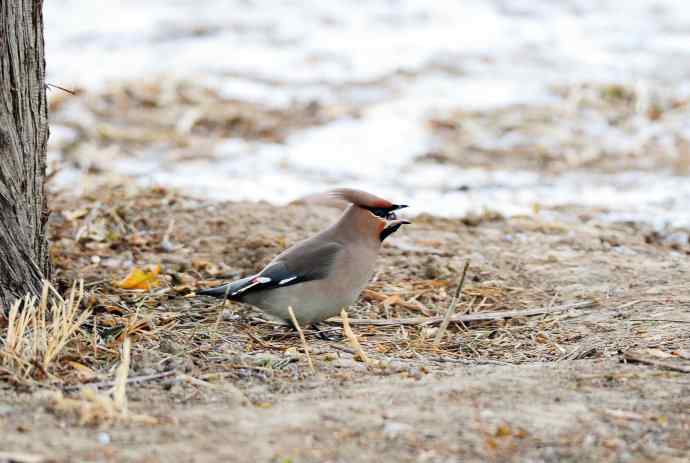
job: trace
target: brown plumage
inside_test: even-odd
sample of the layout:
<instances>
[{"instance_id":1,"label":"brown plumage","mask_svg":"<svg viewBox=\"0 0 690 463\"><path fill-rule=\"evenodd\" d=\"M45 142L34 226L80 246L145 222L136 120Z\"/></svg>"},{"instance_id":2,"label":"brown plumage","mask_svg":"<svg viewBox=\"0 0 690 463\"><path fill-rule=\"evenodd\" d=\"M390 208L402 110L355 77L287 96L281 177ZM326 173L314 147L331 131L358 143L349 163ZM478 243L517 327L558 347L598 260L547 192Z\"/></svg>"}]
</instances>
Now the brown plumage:
<instances>
[{"instance_id":1,"label":"brown plumage","mask_svg":"<svg viewBox=\"0 0 690 463\"><path fill-rule=\"evenodd\" d=\"M292 307L300 324L315 323L335 315L355 301L373 274L375 261L382 242L388 236L408 221L398 220L393 211L404 207L360 190L340 189L328 193L333 197L347 201L351 204L336 223L314 236L296 244L275 257L260 273L219 287L202 290L197 294L224 297L253 305L271 316L289 321L288 307Z\"/></svg>"}]
</instances>

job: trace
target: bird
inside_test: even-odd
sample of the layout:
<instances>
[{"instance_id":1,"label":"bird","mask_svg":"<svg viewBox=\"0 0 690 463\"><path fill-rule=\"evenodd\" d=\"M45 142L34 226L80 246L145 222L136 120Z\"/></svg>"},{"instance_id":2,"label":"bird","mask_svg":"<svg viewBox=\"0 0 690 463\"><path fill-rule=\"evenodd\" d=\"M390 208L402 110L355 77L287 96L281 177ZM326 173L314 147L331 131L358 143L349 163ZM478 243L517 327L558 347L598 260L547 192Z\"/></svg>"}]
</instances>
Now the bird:
<instances>
[{"instance_id":1,"label":"bird","mask_svg":"<svg viewBox=\"0 0 690 463\"><path fill-rule=\"evenodd\" d=\"M335 315L355 302L373 275L376 260L383 241L401 227L412 222L398 218L394 211L409 207L404 204L396 204L367 192L348 188L341 188L327 192L326 196L349 204L337 221L317 234L292 246L278 255L258 273L220 286L199 290L196 294L200 296L213 296L252 305L271 317L292 325L289 307L293 310L297 322L303 326L316 325L320 322Z\"/></svg>"}]
</instances>

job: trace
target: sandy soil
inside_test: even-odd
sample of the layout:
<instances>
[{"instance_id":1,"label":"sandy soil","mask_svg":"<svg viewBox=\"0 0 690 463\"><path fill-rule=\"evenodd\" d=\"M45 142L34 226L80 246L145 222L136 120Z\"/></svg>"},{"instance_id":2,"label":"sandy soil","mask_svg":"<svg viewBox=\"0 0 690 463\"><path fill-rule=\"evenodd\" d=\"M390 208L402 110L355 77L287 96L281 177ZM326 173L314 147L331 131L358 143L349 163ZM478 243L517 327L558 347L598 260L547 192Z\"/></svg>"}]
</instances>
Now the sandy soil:
<instances>
[{"instance_id":1,"label":"sandy soil","mask_svg":"<svg viewBox=\"0 0 690 463\"><path fill-rule=\"evenodd\" d=\"M350 312L353 319L424 317L444 314L465 259L472 261L458 313L476 314L550 307L578 301L593 301L591 306L533 316L452 324L441 346L432 346L436 325L354 326L363 346L377 364L369 367L357 360L334 322L335 340L326 341L306 332L316 370L311 373L297 336L284 328L265 323L250 309L189 296L194 288L256 270L284 247L313 233L339 214L336 210L299 206L280 208L261 203L208 204L160 190L132 193L112 191L76 202L64 198L55 202L53 248L57 276L64 288L76 278L84 278L89 292L83 306L93 309L93 338L78 339L47 380L22 382L3 369L0 412L0 461L276 461L686 461L690 453L687 436L690 431L690 325L689 246L679 230L669 237L633 224L606 225L590 221L585 213L570 223L555 222L546 214L506 219L494 214L451 220L422 215L385 245L374 282ZM78 415L61 413L47 397L48 391L63 390L69 398L82 383L111 381L124 333L133 340L130 378L145 378L128 386L129 411L156 418L151 425L121 418L81 425ZM147 292L122 290L114 285L132 267L158 263L162 266L162 285ZM69 361L79 361L88 370L77 369Z\"/></svg>"}]
</instances>

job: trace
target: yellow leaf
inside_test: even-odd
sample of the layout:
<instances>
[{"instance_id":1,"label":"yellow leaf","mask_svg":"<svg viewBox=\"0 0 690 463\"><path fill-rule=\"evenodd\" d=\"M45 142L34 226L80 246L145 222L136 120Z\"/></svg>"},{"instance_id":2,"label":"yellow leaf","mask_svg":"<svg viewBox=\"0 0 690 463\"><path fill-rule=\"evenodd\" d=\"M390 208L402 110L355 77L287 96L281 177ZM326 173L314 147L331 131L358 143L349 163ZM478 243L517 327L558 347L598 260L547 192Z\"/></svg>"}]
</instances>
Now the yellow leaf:
<instances>
[{"instance_id":1,"label":"yellow leaf","mask_svg":"<svg viewBox=\"0 0 690 463\"><path fill-rule=\"evenodd\" d=\"M149 270L143 270L137 267L133 268L129 275L121 281L117 283L117 286L124 289L142 289L147 290L160 284L158 277L160 270L160 265L155 265L151 266Z\"/></svg>"},{"instance_id":2,"label":"yellow leaf","mask_svg":"<svg viewBox=\"0 0 690 463\"><path fill-rule=\"evenodd\" d=\"M495 437L507 437L512 435L512 431L510 427L506 424L505 423L498 426L495 433Z\"/></svg>"}]
</instances>

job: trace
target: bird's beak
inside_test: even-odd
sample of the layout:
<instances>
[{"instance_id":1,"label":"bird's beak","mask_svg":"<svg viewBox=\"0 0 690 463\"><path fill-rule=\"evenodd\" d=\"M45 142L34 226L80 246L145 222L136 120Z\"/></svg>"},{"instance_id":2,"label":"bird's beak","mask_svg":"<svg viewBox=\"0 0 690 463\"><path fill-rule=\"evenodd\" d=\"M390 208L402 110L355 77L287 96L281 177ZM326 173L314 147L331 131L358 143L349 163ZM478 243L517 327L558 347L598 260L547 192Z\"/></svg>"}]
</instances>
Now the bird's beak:
<instances>
[{"instance_id":1,"label":"bird's beak","mask_svg":"<svg viewBox=\"0 0 690 463\"><path fill-rule=\"evenodd\" d=\"M393 204L391 208L390 207L390 211L393 211L401 209L409 207L407 206L409 205L399 204Z\"/></svg>"},{"instance_id":2,"label":"bird's beak","mask_svg":"<svg viewBox=\"0 0 690 463\"><path fill-rule=\"evenodd\" d=\"M411 222L407 220L402 219L398 219L396 220L388 221L386 227L390 227L395 226L399 227L399 226L407 224L411 224Z\"/></svg>"}]
</instances>

